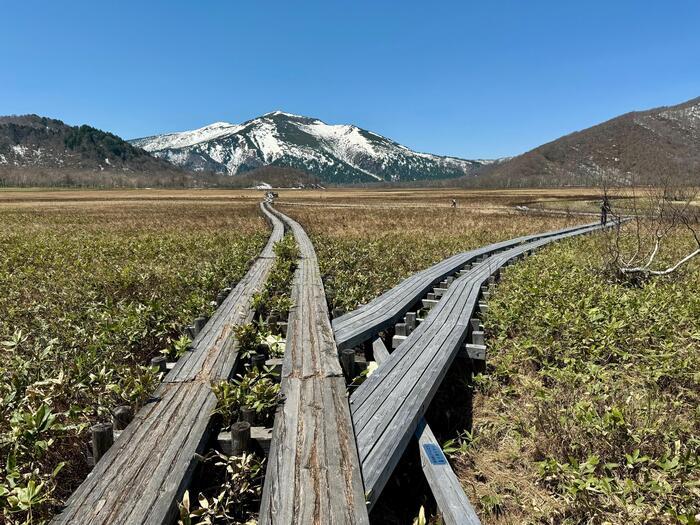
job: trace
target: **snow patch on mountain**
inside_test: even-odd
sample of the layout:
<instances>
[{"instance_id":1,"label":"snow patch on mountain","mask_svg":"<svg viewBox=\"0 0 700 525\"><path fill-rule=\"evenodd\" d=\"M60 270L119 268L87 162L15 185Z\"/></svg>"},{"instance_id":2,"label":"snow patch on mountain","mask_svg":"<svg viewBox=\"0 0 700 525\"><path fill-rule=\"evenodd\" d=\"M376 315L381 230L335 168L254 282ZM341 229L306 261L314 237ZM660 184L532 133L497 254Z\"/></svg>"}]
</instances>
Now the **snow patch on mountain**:
<instances>
[{"instance_id":1,"label":"snow patch on mountain","mask_svg":"<svg viewBox=\"0 0 700 525\"><path fill-rule=\"evenodd\" d=\"M26 156L28 152L28 148L26 146L22 145L12 145L11 148L17 155L22 156Z\"/></svg>"},{"instance_id":2,"label":"snow patch on mountain","mask_svg":"<svg viewBox=\"0 0 700 525\"><path fill-rule=\"evenodd\" d=\"M225 136L234 134L240 130L241 126L239 126L225 122L216 122L207 126L194 130L190 131L158 135L137 140L139 141L148 141L150 151L155 151L168 148L171 149L182 148L205 142L212 141ZM131 141L135 143L138 141Z\"/></svg>"},{"instance_id":3,"label":"snow patch on mountain","mask_svg":"<svg viewBox=\"0 0 700 525\"><path fill-rule=\"evenodd\" d=\"M135 145L185 168L195 170L209 170L233 175L265 165L276 165L305 170L331 182L393 181L458 177L469 174L483 162L416 152L380 135L346 124L331 125L316 119L279 111L274 111L238 125L225 122L218 122L195 130L148 137L131 141Z\"/></svg>"},{"instance_id":4,"label":"snow patch on mountain","mask_svg":"<svg viewBox=\"0 0 700 525\"><path fill-rule=\"evenodd\" d=\"M270 163L282 156L284 152L283 148L277 135L277 129L272 123L266 122L262 122L251 134L251 138L255 144L262 153L264 161Z\"/></svg>"}]
</instances>

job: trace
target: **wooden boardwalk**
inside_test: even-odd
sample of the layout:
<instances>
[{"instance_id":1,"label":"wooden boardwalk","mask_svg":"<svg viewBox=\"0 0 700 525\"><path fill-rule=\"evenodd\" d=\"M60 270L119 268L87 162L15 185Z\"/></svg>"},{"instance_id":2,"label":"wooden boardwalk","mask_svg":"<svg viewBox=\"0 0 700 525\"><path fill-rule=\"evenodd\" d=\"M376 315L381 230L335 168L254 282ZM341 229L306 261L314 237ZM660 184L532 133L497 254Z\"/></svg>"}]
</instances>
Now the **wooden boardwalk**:
<instances>
[{"instance_id":1,"label":"wooden boardwalk","mask_svg":"<svg viewBox=\"0 0 700 525\"><path fill-rule=\"evenodd\" d=\"M411 307L421 300L434 285L449 275L456 273L459 269L479 258L535 240L553 237L566 233L579 231L594 225L590 224L540 234L525 236L505 241L455 255L411 276L387 292L357 309L333 320L333 328L338 349L351 348L374 337L381 331L399 321Z\"/></svg>"},{"instance_id":2,"label":"wooden boardwalk","mask_svg":"<svg viewBox=\"0 0 700 525\"><path fill-rule=\"evenodd\" d=\"M480 521L465 493L460 482L443 453L442 449L424 417L420 419L414 434L417 439L423 472L430 487L444 521L445 525L480 525ZM373 351L376 362L380 366L391 356L380 338L373 341Z\"/></svg>"},{"instance_id":3,"label":"wooden boardwalk","mask_svg":"<svg viewBox=\"0 0 700 525\"><path fill-rule=\"evenodd\" d=\"M275 418L259 520L260 524L320 524L366 524L368 519L360 467L350 414L345 380L341 368L328 314L324 289L314 249L309 238L299 224L282 214L273 210L293 233L299 246L301 257L293 282L292 297L294 305L288 318L287 341L282 370L281 387L285 399Z\"/></svg>"},{"instance_id":4,"label":"wooden boardwalk","mask_svg":"<svg viewBox=\"0 0 700 525\"><path fill-rule=\"evenodd\" d=\"M425 319L354 393L351 398L351 409L366 491L370 506L374 505L425 413L433 397L459 350L463 347L471 326L470 320L480 297L482 284L502 266L511 260L553 241L597 230L599 225L570 229L546 237L532 236L535 240L515 244L501 252L494 252L484 261L463 272L444 293L441 300L437 301Z\"/></svg>"},{"instance_id":5,"label":"wooden boardwalk","mask_svg":"<svg viewBox=\"0 0 700 525\"><path fill-rule=\"evenodd\" d=\"M192 348L167 375L148 403L143 407L68 501L64 510L51 522L58 524L129 524L170 525L175 520L178 502L187 488L197 463L196 454L202 452L210 436L210 420L217 401L211 390L211 382L229 377L235 365L238 353L232 327L252 320L251 299L253 294L262 289L273 263L273 245L283 237L283 224L262 205L263 213L272 226L272 232L265 248L246 274L228 296L193 342Z\"/></svg>"}]
</instances>

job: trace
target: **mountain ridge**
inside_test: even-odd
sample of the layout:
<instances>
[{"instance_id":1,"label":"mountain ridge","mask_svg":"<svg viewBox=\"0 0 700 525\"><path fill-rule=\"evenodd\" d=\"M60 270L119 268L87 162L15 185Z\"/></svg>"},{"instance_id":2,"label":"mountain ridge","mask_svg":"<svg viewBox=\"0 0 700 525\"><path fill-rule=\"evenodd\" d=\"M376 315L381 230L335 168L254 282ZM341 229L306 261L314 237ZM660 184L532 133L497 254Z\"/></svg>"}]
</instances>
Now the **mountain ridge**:
<instances>
[{"instance_id":1,"label":"mountain ridge","mask_svg":"<svg viewBox=\"0 0 700 525\"><path fill-rule=\"evenodd\" d=\"M218 122L190 131L163 134L129 140L131 143L186 169L197 171L209 170L235 175L266 165L285 167L305 170L330 183L355 183L359 182L432 180L468 176L490 161L463 159L417 152L379 134L348 124L327 124L319 119L276 110L239 124Z\"/></svg>"},{"instance_id":2,"label":"mountain ridge","mask_svg":"<svg viewBox=\"0 0 700 525\"><path fill-rule=\"evenodd\" d=\"M4 116L0 117L0 169L72 169L76 170L136 172L141 173L170 171L177 172L181 170L112 134L87 125L73 126L66 124L61 120L30 114Z\"/></svg>"},{"instance_id":3,"label":"mountain ridge","mask_svg":"<svg viewBox=\"0 0 700 525\"><path fill-rule=\"evenodd\" d=\"M477 185L510 187L613 184L618 185L641 184L659 184L665 181L696 184L700 181L700 96L679 104L628 112L585 129L573 132L541 145L527 152L485 167L479 171ZM462 179L467 186L474 183L474 179Z\"/></svg>"}]
</instances>

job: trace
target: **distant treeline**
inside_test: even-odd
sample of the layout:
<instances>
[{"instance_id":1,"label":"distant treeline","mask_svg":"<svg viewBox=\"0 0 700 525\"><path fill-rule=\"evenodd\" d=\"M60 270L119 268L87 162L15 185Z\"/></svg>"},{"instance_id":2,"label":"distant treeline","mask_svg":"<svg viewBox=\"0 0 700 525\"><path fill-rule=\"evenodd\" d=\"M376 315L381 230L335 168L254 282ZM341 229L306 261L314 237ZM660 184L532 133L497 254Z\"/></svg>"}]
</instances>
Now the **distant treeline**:
<instances>
[{"instance_id":1,"label":"distant treeline","mask_svg":"<svg viewBox=\"0 0 700 525\"><path fill-rule=\"evenodd\" d=\"M126 171L108 170L99 171L91 170L36 168L0 168L0 187L27 187L70 188L103 188L108 189L125 188L245 188L266 183L276 187L317 187L321 185L320 180L316 177L294 169L269 166L256 169L239 175L231 176L207 172L195 173L170 171L139 173Z\"/></svg>"},{"instance_id":2,"label":"distant treeline","mask_svg":"<svg viewBox=\"0 0 700 525\"><path fill-rule=\"evenodd\" d=\"M615 177L613 172L607 175L572 176L568 173L537 173L533 170L522 175L491 176L487 173L472 175L454 179L366 183L351 185L325 183L320 178L295 169L268 166L232 176L207 172L164 171L142 172L111 170L99 171L83 169L21 168L0 167L0 187L110 188L249 188L265 183L275 187L300 187L305 188L328 187L347 187L380 189L415 188L463 188L486 189L580 187L600 186L604 177L610 186L640 185L655 185L670 180L677 185L697 186L700 176L692 174L670 174L665 170L659 170L659 177L653 181L636 177L626 181Z\"/></svg>"}]
</instances>

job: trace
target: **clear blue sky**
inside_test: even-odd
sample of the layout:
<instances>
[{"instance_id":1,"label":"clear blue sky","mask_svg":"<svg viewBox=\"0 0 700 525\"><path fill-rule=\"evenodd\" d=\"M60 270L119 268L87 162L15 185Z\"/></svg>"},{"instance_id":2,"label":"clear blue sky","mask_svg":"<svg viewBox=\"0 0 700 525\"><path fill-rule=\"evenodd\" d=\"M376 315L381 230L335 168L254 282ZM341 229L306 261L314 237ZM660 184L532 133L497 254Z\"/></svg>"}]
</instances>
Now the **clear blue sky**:
<instances>
[{"instance_id":1,"label":"clear blue sky","mask_svg":"<svg viewBox=\"0 0 700 525\"><path fill-rule=\"evenodd\" d=\"M289 1L94 1L3 1L0 19L0 114L34 113L59 118L71 124L88 123L128 138L198 127L219 120L239 122L276 109L317 117L329 123L353 123L385 135L417 150L473 158L511 155L627 111L677 103L700 95L700 2L524 0L472 1L355 0Z\"/></svg>"}]
</instances>

